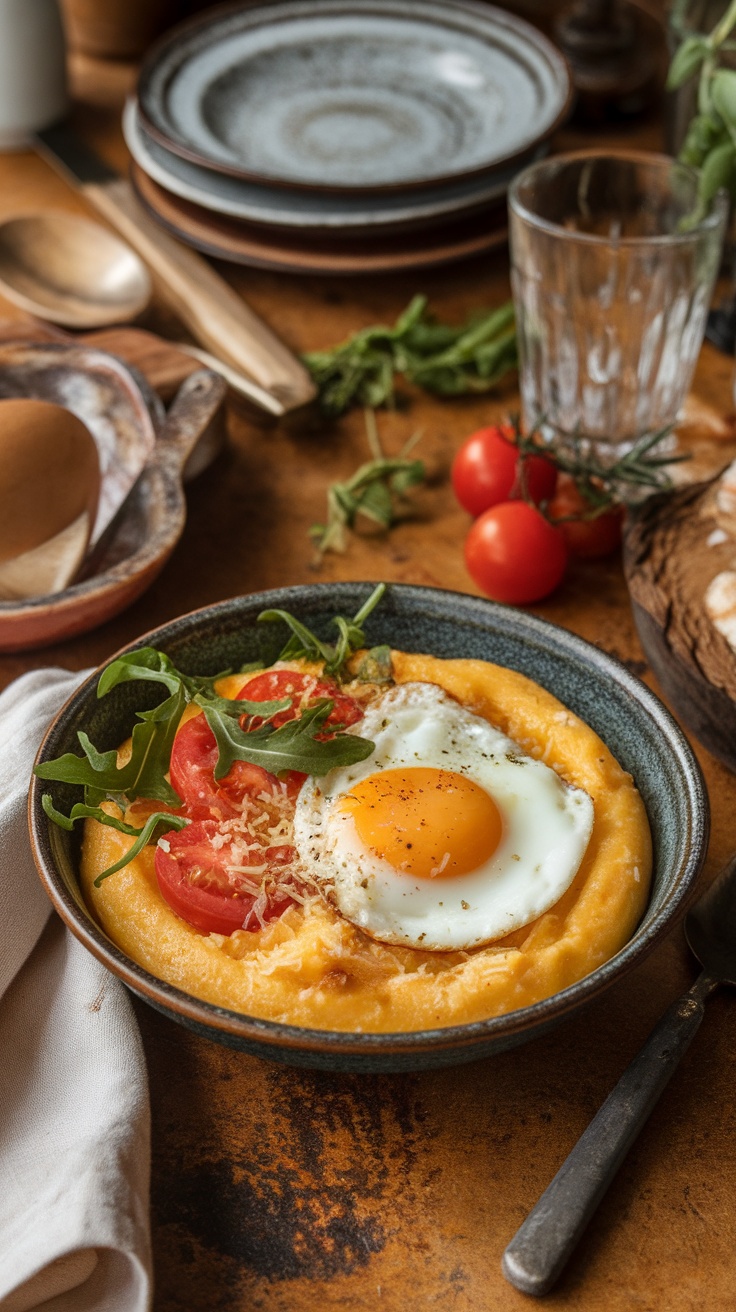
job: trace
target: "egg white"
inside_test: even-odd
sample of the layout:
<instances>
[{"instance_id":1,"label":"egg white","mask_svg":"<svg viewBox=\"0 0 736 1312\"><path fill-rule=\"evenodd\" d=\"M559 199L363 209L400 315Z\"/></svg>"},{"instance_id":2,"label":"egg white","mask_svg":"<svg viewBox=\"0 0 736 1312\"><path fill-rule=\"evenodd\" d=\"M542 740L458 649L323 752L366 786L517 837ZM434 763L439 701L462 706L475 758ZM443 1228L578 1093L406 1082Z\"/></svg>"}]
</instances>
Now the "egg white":
<instances>
[{"instance_id":1,"label":"egg white","mask_svg":"<svg viewBox=\"0 0 736 1312\"><path fill-rule=\"evenodd\" d=\"M370 705L354 731L376 743L373 755L356 765L334 770L322 779L309 778L300 791L295 814L295 844L305 871L344 917L376 939L393 944L436 951L468 949L501 937L531 922L553 906L571 884L583 858L593 827L593 802L586 792L567 784L550 767L524 753L516 743L432 684L409 683L395 686ZM350 811L341 808L341 801L360 780L384 770L421 766L463 774L490 794L501 814L504 829L499 845L488 860L467 875L451 877L418 878L396 868L362 843Z\"/></svg>"}]
</instances>

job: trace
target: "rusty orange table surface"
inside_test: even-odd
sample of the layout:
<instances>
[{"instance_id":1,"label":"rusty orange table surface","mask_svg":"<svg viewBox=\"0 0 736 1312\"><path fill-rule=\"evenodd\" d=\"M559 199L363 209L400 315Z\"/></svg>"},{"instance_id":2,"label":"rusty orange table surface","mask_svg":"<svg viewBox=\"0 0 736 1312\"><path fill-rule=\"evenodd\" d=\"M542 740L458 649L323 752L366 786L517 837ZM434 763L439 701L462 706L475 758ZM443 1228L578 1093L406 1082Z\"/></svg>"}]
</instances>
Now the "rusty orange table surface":
<instances>
[{"instance_id":1,"label":"rusty orange table surface","mask_svg":"<svg viewBox=\"0 0 736 1312\"><path fill-rule=\"evenodd\" d=\"M194 1036L141 1004L136 1005L150 1071L153 1124L152 1225L156 1281L155 1312L303 1312L441 1309L445 1312L514 1312L530 1304L500 1274L503 1249L665 1007L692 981L696 970L679 926L643 964L584 1012L547 1036L501 1056L458 1069L391 1077L324 1075L277 1067ZM123 615L94 632L41 652L0 657L1 684L28 669L56 663L72 669L98 662L145 630L191 609L243 592L318 579L400 580L473 592L461 558L468 517L454 504L447 476L450 459L465 434L515 408L518 399L513 380L496 396L447 403L413 394L408 408L380 418L381 436L391 454L418 428L430 483L415 495L415 516L390 533L356 536L344 556L330 556L316 573L306 529L323 516L327 482L350 473L367 454L363 417L358 412L332 425L262 427L231 412L229 449L188 491L188 522L174 557L147 594ZM726 1312L736 1305L736 1010L726 989L710 1002L701 1032L623 1167L562 1281L544 1303L552 1309L658 1312ZM436 311L451 320L508 296L507 258L497 255L424 276L323 281L229 268L225 275L295 349L326 347L359 327L395 317L416 291L427 292ZM614 653L654 687L635 634L619 563L576 563L559 592L534 610ZM0 157L0 216L51 206L84 209L71 190L32 154ZM736 780L696 744L712 799L713 830L703 887L730 854L736 837ZM77 125L89 141L120 167L125 163L117 107L78 106ZM699 365L696 393L722 411L732 407L732 363L706 346ZM629 132L631 144L659 145L657 121ZM180 329L158 309L145 325L175 339ZM585 140L567 132L564 145Z\"/></svg>"}]
</instances>

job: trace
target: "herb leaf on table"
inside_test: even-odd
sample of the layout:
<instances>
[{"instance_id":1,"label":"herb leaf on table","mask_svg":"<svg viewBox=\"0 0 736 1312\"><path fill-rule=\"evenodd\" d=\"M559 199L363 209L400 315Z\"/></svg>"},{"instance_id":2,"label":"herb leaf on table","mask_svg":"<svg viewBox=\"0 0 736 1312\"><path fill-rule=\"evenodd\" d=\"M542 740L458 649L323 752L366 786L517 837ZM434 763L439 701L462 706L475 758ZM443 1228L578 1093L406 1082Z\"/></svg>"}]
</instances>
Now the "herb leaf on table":
<instances>
[{"instance_id":1,"label":"herb leaf on table","mask_svg":"<svg viewBox=\"0 0 736 1312\"><path fill-rule=\"evenodd\" d=\"M392 326L376 325L362 330L334 348L305 354L304 359L318 388L320 406L326 415L336 418L355 404L374 408L393 405L395 398L395 377L401 373L411 382L438 395L450 396L487 391L509 370L517 365L517 354L513 306L510 301L498 309L472 316L463 324L455 327L435 321L427 312L427 296L417 295Z\"/></svg>"}]
</instances>

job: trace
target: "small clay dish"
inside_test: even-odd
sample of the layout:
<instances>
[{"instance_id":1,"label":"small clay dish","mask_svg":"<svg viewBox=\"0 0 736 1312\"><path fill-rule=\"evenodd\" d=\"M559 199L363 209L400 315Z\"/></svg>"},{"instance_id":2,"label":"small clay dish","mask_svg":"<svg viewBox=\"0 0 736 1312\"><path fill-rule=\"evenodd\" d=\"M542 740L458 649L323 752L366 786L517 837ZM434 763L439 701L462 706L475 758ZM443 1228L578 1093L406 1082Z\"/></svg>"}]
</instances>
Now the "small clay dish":
<instances>
[{"instance_id":1,"label":"small clay dish","mask_svg":"<svg viewBox=\"0 0 736 1312\"><path fill-rule=\"evenodd\" d=\"M70 786L32 780L29 809L32 844L41 879L58 912L81 942L137 995L173 1019L206 1036L257 1055L300 1066L348 1071L389 1072L459 1064L510 1048L544 1032L606 989L640 961L676 921L705 857L709 830L709 806L701 773L684 735L654 694L619 662L572 634L524 612L443 590L392 585L366 625L367 641L446 658L470 657L489 660L517 669L545 686L595 729L634 778L645 802L654 841L654 878L649 906L634 936L617 955L576 984L539 1003L493 1019L428 1031L372 1034L308 1030L242 1015L207 1003L153 977L110 942L84 906L78 883L79 838L50 823L41 806L42 793L50 790L55 805L67 811L77 798ZM261 609L286 608L319 633L329 635L332 616L354 614L368 594L371 584L344 583L297 586L234 599L190 614L144 636L125 651L145 643L164 649L183 670L210 674L255 659L273 660L285 636L255 622ZM95 696L99 670L80 687L53 722L37 757L41 762L78 749L77 730L84 729L99 749L111 749L130 734L136 711L143 708L141 685L123 684L99 701Z\"/></svg>"},{"instance_id":2,"label":"small clay dish","mask_svg":"<svg viewBox=\"0 0 736 1312\"><path fill-rule=\"evenodd\" d=\"M30 343L25 341L0 345L0 397L31 397L56 403L74 412L87 426L97 445L102 479L99 503L90 552L74 582L62 591L21 601L0 601L0 651L29 650L62 640L102 624L134 601L162 569L183 531L186 508L181 482L193 466L201 468L200 453L210 442L225 401L226 386L218 374L204 370L192 374L182 385L168 412L142 376L112 355L94 348L54 342Z\"/></svg>"}]
</instances>

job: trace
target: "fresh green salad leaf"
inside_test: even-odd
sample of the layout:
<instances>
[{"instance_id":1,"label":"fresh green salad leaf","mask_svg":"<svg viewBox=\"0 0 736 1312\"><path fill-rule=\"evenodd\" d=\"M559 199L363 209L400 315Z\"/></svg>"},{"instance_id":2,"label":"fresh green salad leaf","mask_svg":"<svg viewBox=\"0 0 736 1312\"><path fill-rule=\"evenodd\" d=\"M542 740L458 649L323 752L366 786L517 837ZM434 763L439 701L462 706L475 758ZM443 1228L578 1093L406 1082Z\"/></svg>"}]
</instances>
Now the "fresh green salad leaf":
<instances>
[{"instance_id":1,"label":"fresh green salad leaf","mask_svg":"<svg viewBox=\"0 0 736 1312\"><path fill-rule=\"evenodd\" d=\"M517 365L517 355L513 306L510 301L498 309L475 315L459 327L438 323L428 315L426 296L417 295L392 327L378 324L362 330L334 348L305 355L304 360L318 388L319 402L324 413L332 417L339 416L353 405L375 407L394 404L394 378L399 374L426 390L445 396L487 391L510 369Z\"/></svg>"},{"instance_id":2,"label":"fresh green salad leaf","mask_svg":"<svg viewBox=\"0 0 736 1312\"><path fill-rule=\"evenodd\" d=\"M227 709L227 703L208 700L202 707L218 744L218 760L215 772L215 779L223 778L237 759L264 767L272 773L294 770L317 777L322 776L334 768L353 764L368 757L374 750L374 743L355 735L340 732L328 740L319 740L314 736L322 730L333 705L331 700L321 700L303 711L299 718L288 721L277 729L267 725L257 730L245 731L240 727L239 718Z\"/></svg>"},{"instance_id":3,"label":"fresh green salad leaf","mask_svg":"<svg viewBox=\"0 0 736 1312\"><path fill-rule=\"evenodd\" d=\"M146 646L117 659L103 672L96 691L101 698L123 682L160 683L168 696L151 710L137 712L129 761L118 767L116 750L99 751L82 730L78 734L82 754L69 753L35 767L41 779L59 781L82 788L84 800L73 805L68 816L57 810L49 793L42 798L44 810L53 822L70 831L79 819L93 818L136 839L127 855L97 878L96 884L126 864L158 834L190 823L187 817L157 810L139 830L100 808L103 801L112 800L123 810L138 797L160 802L165 807L180 808L181 800L168 779L172 746L185 707L193 703L202 709L215 736L218 752L215 779L223 779L237 759L256 764L277 775L293 770L321 777L332 769L366 759L374 749L374 743L330 725L329 737L321 737L334 702L324 699L305 709L299 716L276 728L272 717L292 706L292 698L257 701L219 697L213 686L223 675L208 677L183 675L166 654ZM261 613L259 620L284 620L292 634L282 653L283 659L299 656L324 662L324 673L339 679L351 654L366 644L362 625L383 596L385 585L379 584L353 618L335 617L339 637L334 644L322 642L296 618L281 609ZM262 668L261 662L242 667L242 674ZM250 730L243 718L258 718L258 727Z\"/></svg>"},{"instance_id":4,"label":"fresh green salad leaf","mask_svg":"<svg viewBox=\"0 0 736 1312\"><path fill-rule=\"evenodd\" d=\"M333 621L339 632L338 641L333 645L319 639L300 621L284 610L272 609L260 613L257 620L266 622L281 621L291 629L292 636L280 653L278 660L305 659L324 662L324 673L340 681L345 676L345 665L354 652L365 646L365 634L362 627L365 621L379 603L385 592L386 584L379 583L352 619L337 616Z\"/></svg>"},{"instance_id":5,"label":"fresh green salad leaf","mask_svg":"<svg viewBox=\"0 0 736 1312\"><path fill-rule=\"evenodd\" d=\"M174 815L169 812L156 812L151 814L140 829L127 824L120 818L109 814L101 808L78 803L74 805L68 817L56 809L49 794L43 794L42 799L42 806L48 817L59 826L69 831L73 830L74 824L78 819L91 818L124 834L136 837L136 841L120 860L100 873L93 882L97 888L105 878L121 869L132 860L152 841L154 834L158 837L169 830L180 830L190 822L186 818Z\"/></svg>"},{"instance_id":6,"label":"fresh green salad leaf","mask_svg":"<svg viewBox=\"0 0 736 1312\"><path fill-rule=\"evenodd\" d=\"M60 781L83 786L87 806L95 806L105 799L124 797L128 803L142 796L175 807L180 806L181 800L166 777L175 733L187 700L183 686L179 685L178 690L152 711L137 712L140 723L133 728L131 757L125 765L118 768L116 750L98 753L85 733L80 731L78 736L84 755L80 757L70 753L39 765L35 772L42 779Z\"/></svg>"}]
</instances>

